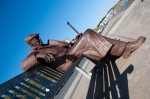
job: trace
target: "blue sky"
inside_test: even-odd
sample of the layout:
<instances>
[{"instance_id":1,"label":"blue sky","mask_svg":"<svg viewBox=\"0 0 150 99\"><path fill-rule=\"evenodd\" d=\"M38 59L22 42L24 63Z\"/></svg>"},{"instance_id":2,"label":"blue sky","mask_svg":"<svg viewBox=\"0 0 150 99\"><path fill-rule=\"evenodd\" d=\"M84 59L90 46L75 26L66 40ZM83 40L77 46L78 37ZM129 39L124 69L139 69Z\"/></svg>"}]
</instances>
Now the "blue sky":
<instances>
[{"instance_id":1,"label":"blue sky","mask_svg":"<svg viewBox=\"0 0 150 99\"><path fill-rule=\"evenodd\" d=\"M62 40L65 38L71 39L76 36L75 32L65 23L68 21L80 32L84 32L86 29L91 28L95 28L99 22L105 15L110 8L119 1L117 0L0 0L0 46L1 44L0 50L1 54L0 61L0 84L23 72L20 66L20 65L23 60L28 54L30 50L30 47L24 42L24 38L31 33L39 33L41 38L42 39L45 44L49 38L50 39Z\"/></svg>"}]
</instances>

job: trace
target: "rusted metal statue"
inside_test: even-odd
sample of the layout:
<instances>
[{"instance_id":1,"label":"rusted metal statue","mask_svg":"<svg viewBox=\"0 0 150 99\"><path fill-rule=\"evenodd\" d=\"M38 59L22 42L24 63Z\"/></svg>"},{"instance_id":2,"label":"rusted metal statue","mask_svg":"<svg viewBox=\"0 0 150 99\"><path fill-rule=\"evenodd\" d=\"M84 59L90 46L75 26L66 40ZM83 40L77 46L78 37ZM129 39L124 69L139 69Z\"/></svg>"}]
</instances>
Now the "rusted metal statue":
<instances>
[{"instance_id":1,"label":"rusted metal statue","mask_svg":"<svg viewBox=\"0 0 150 99\"><path fill-rule=\"evenodd\" d=\"M146 38L142 36L137 39L136 41L130 42L125 42L109 38L96 33L92 30L91 29L87 29L83 34L79 34L75 39L75 42L73 43L67 43L62 41L52 40L48 40L48 44L43 44L39 36L39 34L31 34L25 38L25 41L30 45L32 49L30 53L27 57L22 63L22 69L26 71L40 63L49 64L53 64L52 67L58 70L65 71L67 70L76 59L82 55L86 57L92 61L99 61L104 57L108 54L115 56L121 56L124 58L128 58L132 52L139 48L141 44L143 44Z\"/></svg>"}]
</instances>

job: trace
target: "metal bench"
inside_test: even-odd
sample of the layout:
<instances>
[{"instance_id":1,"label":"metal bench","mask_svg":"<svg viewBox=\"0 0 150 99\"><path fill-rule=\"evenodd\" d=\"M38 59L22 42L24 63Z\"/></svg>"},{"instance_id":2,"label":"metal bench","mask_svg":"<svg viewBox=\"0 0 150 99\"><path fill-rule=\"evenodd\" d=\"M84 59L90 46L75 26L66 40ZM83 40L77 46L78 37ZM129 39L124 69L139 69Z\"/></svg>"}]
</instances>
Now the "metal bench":
<instances>
[{"instance_id":1,"label":"metal bench","mask_svg":"<svg viewBox=\"0 0 150 99\"><path fill-rule=\"evenodd\" d=\"M17 76L0 85L0 98L23 98L27 99L31 98L42 99L50 99L55 97L55 96L61 89L65 83L69 78L72 74L75 69L75 65L76 67L80 62L82 58L82 57L75 61L71 68L66 72L65 73L60 71L55 70L47 66L40 65L35 68L32 69Z\"/></svg>"}]
</instances>

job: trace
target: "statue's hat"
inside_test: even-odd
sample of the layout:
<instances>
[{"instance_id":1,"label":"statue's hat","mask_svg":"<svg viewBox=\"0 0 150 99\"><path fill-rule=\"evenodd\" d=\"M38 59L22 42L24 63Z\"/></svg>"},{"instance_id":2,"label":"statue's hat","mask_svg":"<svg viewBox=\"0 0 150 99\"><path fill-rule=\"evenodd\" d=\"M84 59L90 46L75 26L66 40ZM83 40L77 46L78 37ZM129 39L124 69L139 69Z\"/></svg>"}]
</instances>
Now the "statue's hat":
<instances>
[{"instance_id":1,"label":"statue's hat","mask_svg":"<svg viewBox=\"0 0 150 99\"><path fill-rule=\"evenodd\" d=\"M38 34L31 34L27 36L24 40L27 42L31 41L32 39L40 35Z\"/></svg>"}]
</instances>

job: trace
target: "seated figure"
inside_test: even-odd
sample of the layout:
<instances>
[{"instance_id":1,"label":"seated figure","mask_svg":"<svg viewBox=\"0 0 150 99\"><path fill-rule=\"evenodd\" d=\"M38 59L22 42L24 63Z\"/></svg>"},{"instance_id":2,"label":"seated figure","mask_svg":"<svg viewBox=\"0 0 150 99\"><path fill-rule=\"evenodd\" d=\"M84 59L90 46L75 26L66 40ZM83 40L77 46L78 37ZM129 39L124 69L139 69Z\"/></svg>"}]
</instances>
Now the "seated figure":
<instances>
[{"instance_id":1,"label":"seated figure","mask_svg":"<svg viewBox=\"0 0 150 99\"><path fill-rule=\"evenodd\" d=\"M24 60L21 65L23 70L26 71L36 66L40 63L48 64L52 64L50 66L58 70L64 71L68 70L68 69L71 65L78 57L83 56L89 59L95 63L99 61L107 55L107 54L115 56L121 56L126 59L127 58L131 55L130 54L138 48L139 48L141 44L143 44L146 38L142 36L139 37L136 41L130 42L125 42L118 40L113 39L106 37L94 32L93 30L89 29L88 29L82 34L77 36L74 43L67 43L62 41L52 40L48 40L48 44L43 44L38 34L31 34L25 38L25 41L30 45L32 49L29 54Z\"/></svg>"}]
</instances>

